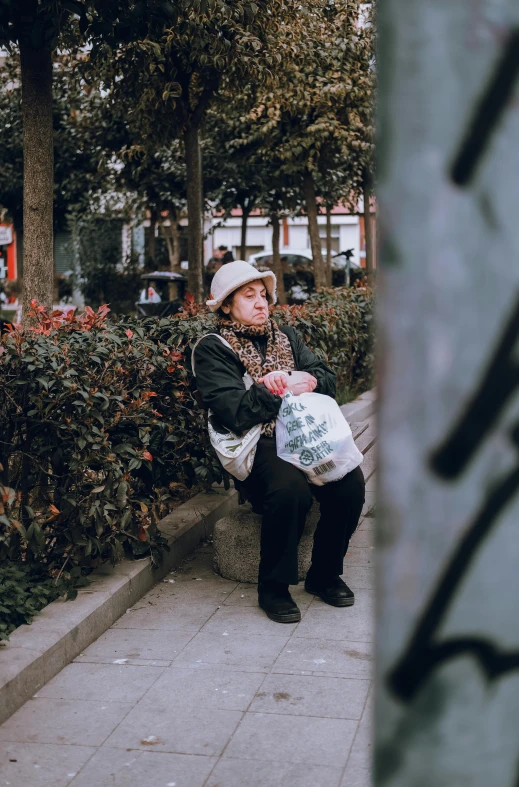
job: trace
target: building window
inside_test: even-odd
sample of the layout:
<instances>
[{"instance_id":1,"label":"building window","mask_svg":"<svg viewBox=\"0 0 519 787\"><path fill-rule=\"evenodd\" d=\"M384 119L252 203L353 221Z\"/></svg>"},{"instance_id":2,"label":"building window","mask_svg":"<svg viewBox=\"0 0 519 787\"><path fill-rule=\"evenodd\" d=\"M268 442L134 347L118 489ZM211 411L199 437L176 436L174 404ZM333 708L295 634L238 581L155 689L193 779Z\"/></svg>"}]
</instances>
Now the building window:
<instances>
[{"instance_id":1,"label":"building window","mask_svg":"<svg viewBox=\"0 0 519 787\"><path fill-rule=\"evenodd\" d=\"M331 232L331 243L332 253L338 253L340 250L340 227L332 225ZM319 226L321 245L322 250L326 250L327 239L326 228Z\"/></svg>"}]
</instances>

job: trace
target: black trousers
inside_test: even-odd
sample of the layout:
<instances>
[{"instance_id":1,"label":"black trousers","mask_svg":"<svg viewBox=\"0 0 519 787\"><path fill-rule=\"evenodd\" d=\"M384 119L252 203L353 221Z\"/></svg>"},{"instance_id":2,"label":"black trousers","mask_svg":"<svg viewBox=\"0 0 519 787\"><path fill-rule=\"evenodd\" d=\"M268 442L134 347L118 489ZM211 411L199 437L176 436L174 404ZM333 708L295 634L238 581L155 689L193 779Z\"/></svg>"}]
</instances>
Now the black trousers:
<instances>
[{"instance_id":1,"label":"black trousers","mask_svg":"<svg viewBox=\"0 0 519 787\"><path fill-rule=\"evenodd\" d=\"M256 509L261 508L263 515L261 533L261 548L259 574L259 582L273 581L288 584L298 584L297 550L307 516L315 496L320 505L320 518L315 532L310 573L314 580L324 580L341 575L343 571L343 559L348 547L350 539L358 524L365 498L365 484L362 469L358 467L340 480L320 487L309 484L303 472L277 456L275 438L260 438L252 471L244 485L247 496Z\"/></svg>"}]
</instances>

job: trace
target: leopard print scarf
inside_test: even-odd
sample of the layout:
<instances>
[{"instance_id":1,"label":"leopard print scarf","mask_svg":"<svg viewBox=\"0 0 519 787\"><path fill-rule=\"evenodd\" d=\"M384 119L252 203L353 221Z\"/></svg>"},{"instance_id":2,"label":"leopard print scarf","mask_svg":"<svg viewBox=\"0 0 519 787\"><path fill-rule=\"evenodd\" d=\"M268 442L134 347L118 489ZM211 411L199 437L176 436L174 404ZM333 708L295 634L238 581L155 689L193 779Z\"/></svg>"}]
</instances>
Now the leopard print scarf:
<instances>
[{"instance_id":1,"label":"leopard print scarf","mask_svg":"<svg viewBox=\"0 0 519 787\"><path fill-rule=\"evenodd\" d=\"M228 341L255 382L270 372L281 370L286 372L295 370L295 363L289 339L278 327L276 323L270 319L262 326L246 326L235 322L229 319L218 318L218 326L221 336ZM266 336L268 340L265 361L253 343L252 338ZM270 438L274 435L276 419L272 419L263 424L262 435Z\"/></svg>"}]
</instances>

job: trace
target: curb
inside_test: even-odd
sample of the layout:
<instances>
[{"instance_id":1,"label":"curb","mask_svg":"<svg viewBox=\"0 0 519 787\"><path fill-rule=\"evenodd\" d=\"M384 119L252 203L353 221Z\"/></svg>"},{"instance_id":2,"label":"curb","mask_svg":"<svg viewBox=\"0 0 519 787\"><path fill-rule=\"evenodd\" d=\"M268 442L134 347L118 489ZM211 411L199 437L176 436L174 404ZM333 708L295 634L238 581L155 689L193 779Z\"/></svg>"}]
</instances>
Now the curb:
<instances>
[{"instance_id":1,"label":"curb","mask_svg":"<svg viewBox=\"0 0 519 787\"><path fill-rule=\"evenodd\" d=\"M22 625L12 633L6 645L0 648L0 725L60 671L103 633L175 566L212 533L215 523L238 506L238 495L235 489L226 490L221 486L215 486L213 492L197 494L160 521L160 530L167 539L170 551L165 553L160 567L153 569L149 557L136 561L123 560L114 567L104 565L91 574L89 587L79 591L78 596L73 602L55 601L42 610L31 625Z\"/></svg>"},{"instance_id":2,"label":"curb","mask_svg":"<svg viewBox=\"0 0 519 787\"><path fill-rule=\"evenodd\" d=\"M362 421L373 415L376 411L376 389L373 389L363 394L354 401L341 406L341 410L345 418L350 422L355 422Z\"/></svg>"}]
</instances>

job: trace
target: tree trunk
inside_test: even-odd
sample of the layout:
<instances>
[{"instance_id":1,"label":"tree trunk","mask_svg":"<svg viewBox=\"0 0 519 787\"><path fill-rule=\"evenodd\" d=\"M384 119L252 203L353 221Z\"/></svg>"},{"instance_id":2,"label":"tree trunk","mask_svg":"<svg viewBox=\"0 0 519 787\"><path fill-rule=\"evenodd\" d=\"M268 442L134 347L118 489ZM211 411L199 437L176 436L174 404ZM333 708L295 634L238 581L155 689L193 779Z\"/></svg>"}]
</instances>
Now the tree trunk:
<instances>
[{"instance_id":1,"label":"tree trunk","mask_svg":"<svg viewBox=\"0 0 519 787\"><path fill-rule=\"evenodd\" d=\"M155 269L156 249L156 229L158 218L158 210L154 207L150 209L150 226L148 236L146 266Z\"/></svg>"},{"instance_id":2,"label":"tree trunk","mask_svg":"<svg viewBox=\"0 0 519 787\"><path fill-rule=\"evenodd\" d=\"M180 246L180 232L178 224L178 218L175 214L175 218L171 226L171 233L173 245L173 253L172 257L170 261L171 265L171 270L175 272L180 272L181 270L180 265L181 261Z\"/></svg>"},{"instance_id":3,"label":"tree trunk","mask_svg":"<svg viewBox=\"0 0 519 787\"><path fill-rule=\"evenodd\" d=\"M169 226L165 226L163 222L160 223L160 231L166 243L168 253L169 267L171 272L176 273L181 273L180 262L180 233L178 227L178 214L176 208L169 208L168 212L169 218ZM175 282L169 282L168 287L169 300L175 300L178 296L178 284Z\"/></svg>"},{"instance_id":4,"label":"tree trunk","mask_svg":"<svg viewBox=\"0 0 519 787\"><path fill-rule=\"evenodd\" d=\"M176 273L182 273L180 265L181 260L180 257L180 231L178 225L178 218L175 212L174 219L171 224L171 236L173 248L173 252L170 258L170 269ZM178 289L177 285L170 286L169 288L170 298L172 301L178 294Z\"/></svg>"},{"instance_id":5,"label":"tree trunk","mask_svg":"<svg viewBox=\"0 0 519 787\"><path fill-rule=\"evenodd\" d=\"M72 303L79 308L84 308L85 304L83 295L80 286L81 273L80 264L80 237L78 215L75 210L69 215L68 228L71 234L72 260L72 285L73 289L72 296Z\"/></svg>"},{"instance_id":6,"label":"tree trunk","mask_svg":"<svg viewBox=\"0 0 519 787\"><path fill-rule=\"evenodd\" d=\"M371 191L369 187L369 183L367 178L365 178L363 190L364 210L365 241L366 251L366 269L368 285L371 287L374 283L374 278L373 274L374 270L373 247L373 230L370 206L370 201Z\"/></svg>"},{"instance_id":7,"label":"tree trunk","mask_svg":"<svg viewBox=\"0 0 519 787\"><path fill-rule=\"evenodd\" d=\"M311 173L307 172L304 178L304 195L308 220L308 224L313 261L315 284L315 288L325 287L327 283L326 273L321 250L321 245L319 233L316 193L313 177Z\"/></svg>"},{"instance_id":8,"label":"tree trunk","mask_svg":"<svg viewBox=\"0 0 519 787\"><path fill-rule=\"evenodd\" d=\"M327 283L330 288L332 285L332 235L331 212L331 206L327 204L326 215L326 267Z\"/></svg>"},{"instance_id":9,"label":"tree trunk","mask_svg":"<svg viewBox=\"0 0 519 787\"><path fill-rule=\"evenodd\" d=\"M281 305L286 304L286 296L284 284L284 279L280 256L280 222L278 214L272 214L271 221L273 230L272 237L272 242L273 258L272 269L276 276L277 280L277 291L278 301Z\"/></svg>"},{"instance_id":10,"label":"tree trunk","mask_svg":"<svg viewBox=\"0 0 519 787\"><path fill-rule=\"evenodd\" d=\"M188 276L188 290L197 302L203 302L203 240L202 223L203 219L202 202L201 155L199 140L199 129L190 125L184 133L187 195L188 229L188 259L189 263Z\"/></svg>"},{"instance_id":11,"label":"tree trunk","mask_svg":"<svg viewBox=\"0 0 519 787\"><path fill-rule=\"evenodd\" d=\"M247 226L248 220L250 213L250 206L242 206L242 216L241 231L240 254L240 259L245 260L246 258L246 253L247 245L246 241L247 235Z\"/></svg>"},{"instance_id":12,"label":"tree trunk","mask_svg":"<svg viewBox=\"0 0 519 787\"><path fill-rule=\"evenodd\" d=\"M168 212L169 226L167 226L161 221L159 225L160 231L166 243L168 255L169 267L172 272L180 272L180 257L179 238L180 234L178 228L178 214L176 209L169 208Z\"/></svg>"},{"instance_id":13,"label":"tree trunk","mask_svg":"<svg viewBox=\"0 0 519 787\"><path fill-rule=\"evenodd\" d=\"M174 252L174 244L169 229L171 228L165 226L163 222L160 222L159 226L161 234L165 241L168 254L168 259L171 271L173 269L173 261L172 263Z\"/></svg>"},{"instance_id":14,"label":"tree trunk","mask_svg":"<svg viewBox=\"0 0 519 787\"><path fill-rule=\"evenodd\" d=\"M54 236L53 231L53 203L54 169L52 102L52 58L50 49L32 47L30 33L20 39L24 160L23 224L24 228L23 293L23 309L24 321L32 299L36 299L39 304L51 309L53 301L54 262L53 255Z\"/></svg>"}]
</instances>

